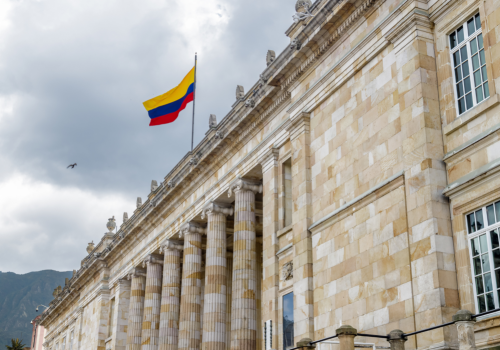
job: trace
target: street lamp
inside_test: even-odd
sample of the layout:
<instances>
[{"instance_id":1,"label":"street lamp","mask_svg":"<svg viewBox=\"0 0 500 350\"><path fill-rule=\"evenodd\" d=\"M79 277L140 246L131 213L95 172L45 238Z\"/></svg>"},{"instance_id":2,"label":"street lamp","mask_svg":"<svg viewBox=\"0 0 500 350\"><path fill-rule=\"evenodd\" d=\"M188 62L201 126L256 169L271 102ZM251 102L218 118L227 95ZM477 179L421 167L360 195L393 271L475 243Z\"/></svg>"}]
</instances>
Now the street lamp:
<instances>
[{"instance_id":1,"label":"street lamp","mask_svg":"<svg viewBox=\"0 0 500 350\"><path fill-rule=\"evenodd\" d=\"M36 307L36 312L38 312L38 307L41 306L45 307L46 309L50 308L44 305L41 304Z\"/></svg>"}]
</instances>

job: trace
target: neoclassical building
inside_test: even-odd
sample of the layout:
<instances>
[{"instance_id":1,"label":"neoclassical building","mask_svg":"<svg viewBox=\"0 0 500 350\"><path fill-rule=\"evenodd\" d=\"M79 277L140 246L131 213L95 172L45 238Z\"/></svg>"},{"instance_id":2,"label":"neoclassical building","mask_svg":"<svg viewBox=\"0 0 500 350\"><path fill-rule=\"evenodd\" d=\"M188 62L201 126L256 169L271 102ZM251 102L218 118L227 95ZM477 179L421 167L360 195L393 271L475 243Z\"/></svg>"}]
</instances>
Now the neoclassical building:
<instances>
[{"instance_id":1,"label":"neoclassical building","mask_svg":"<svg viewBox=\"0 0 500 350\"><path fill-rule=\"evenodd\" d=\"M95 246L90 245L78 271L53 293L55 298L39 322L45 329L44 350L285 350L305 338L315 340L333 335L341 325L349 325L364 333L384 335L395 329L411 332L448 322L459 309L479 313L500 308L500 93L496 94L496 83L500 81L500 1L492 0L298 0L292 24L286 32L291 44L282 53L267 52L267 67L247 93L239 85L231 111L218 123L211 115L208 132L193 152L186 155L159 185L154 180L146 200L138 199L136 211L114 232L115 220L108 221L109 230ZM446 327L409 337L406 349L445 349L457 347L457 328ZM500 344L500 312L477 318L474 329L477 348L498 348ZM388 346L384 339L357 337L356 341ZM335 345L322 345L319 350L335 349Z\"/></svg>"}]
</instances>

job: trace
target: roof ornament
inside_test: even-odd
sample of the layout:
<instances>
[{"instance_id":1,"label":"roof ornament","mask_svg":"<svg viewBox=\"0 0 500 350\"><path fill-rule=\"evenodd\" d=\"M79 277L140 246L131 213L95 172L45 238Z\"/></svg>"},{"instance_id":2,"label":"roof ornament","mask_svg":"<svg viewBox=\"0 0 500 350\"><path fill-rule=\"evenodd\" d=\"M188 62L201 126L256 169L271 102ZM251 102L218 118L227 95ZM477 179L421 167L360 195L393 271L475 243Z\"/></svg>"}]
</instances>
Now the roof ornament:
<instances>
[{"instance_id":1,"label":"roof ornament","mask_svg":"<svg viewBox=\"0 0 500 350\"><path fill-rule=\"evenodd\" d=\"M236 97L237 101L243 100L245 95L243 86L237 85L236 92Z\"/></svg>"},{"instance_id":2,"label":"roof ornament","mask_svg":"<svg viewBox=\"0 0 500 350\"><path fill-rule=\"evenodd\" d=\"M272 50L268 50L266 57L266 60L267 66L271 65L274 60L275 60L276 56L276 55L275 51Z\"/></svg>"},{"instance_id":3,"label":"roof ornament","mask_svg":"<svg viewBox=\"0 0 500 350\"><path fill-rule=\"evenodd\" d=\"M209 121L209 127L210 129L218 127L217 126L217 122L216 115L214 114L210 114Z\"/></svg>"},{"instance_id":4,"label":"roof ornament","mask_svg":"<svg viewBox=\"0 0 500 350\"><path fill-rule=\"evenodd\" d=\"M108 219L108 221L106 225L107 229L108 229L110 233L111 232L116 228L116 221L114 217L114 215L112 218Z\"/></svg>"},{"instance_id":5,"label":"roof ornament","mask_svg":"<svg viewBox=\"0 0 500 350\"><path fill-rule=\"evenodd\" d=\"M94 245L93 241L89 243L88 244L88 245L86 249L87 253L89 254L95 249L95 245Z\"/></svg>"},{"instance_id":6,"label":"roof ornament","mask_svg":"<svg viewBox=\"0 0 500 350\"><path fill-rule=\"evenodd\" d=\"M312 5L312 4L311 0L298 0L295 7L296 11L296 12L292 17L294 21L294 23L298 23L310 17L314 17L309 10Z\"/></svg>"},{"instance_id":7,"label":"roof ornament","mask_svg":"<svg viewBox=\"0 0 500 350\"><path fill-rule=\"evenodd\" d=\"M125 212L123 214L123 223L127 222L129 218L128 219L128 214L129 213Z\"/></svg>"},{"instance_id":8,"label":"roof ornament","mask_svg":"<svg viewBox=\"0 0 500 350\"><path fill-rule=\"evenodd\" d=\"M139 208L142 206L142 199L141 197L137 197L136 207Z\"/></svg>"},{"instance_id":9,"label":"roof ornament","mask_svg":"<svg viewBox=\"0 0 500 350\"><path fill-rule=\"evenodd\" d=\"M152 180L151 185L151 192L155 192L158 187L158 184L156 180Z\"/></svg>"},{"instance_id":10,"label":"roof ornament","mask_svg":"<svg viewBox=\"0 0 500 350\"><path fill-rule=\"evenodd\" d=\"M293 39L290 45L290 49L294 49L299 50L301 49L302 44L300 40L296 38L297 39Z\"/></svg>"}]
</instances>

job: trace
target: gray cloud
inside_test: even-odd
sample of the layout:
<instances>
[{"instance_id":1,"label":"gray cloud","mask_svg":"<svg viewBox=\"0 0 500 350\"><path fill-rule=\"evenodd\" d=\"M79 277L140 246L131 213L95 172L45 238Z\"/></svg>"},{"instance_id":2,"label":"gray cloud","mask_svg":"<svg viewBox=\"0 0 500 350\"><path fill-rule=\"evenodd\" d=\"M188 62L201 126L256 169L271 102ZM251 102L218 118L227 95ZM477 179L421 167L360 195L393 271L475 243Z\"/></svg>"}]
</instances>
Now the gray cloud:
<instances>
[{"instance_id":1,"label":"gray cloud","mask_svg":"<svg viewBox=\"0 0 500 350\"><path fill-rule=\"evenodd\" d=\"M131 0L21 1L0 0L0 11L4 10L6 26L0 28L0 188L7 192L0 193L0 209L5 208L0 216L0 270L22 272L50 268L63 270L76 268L88 241L100 239L107 217L134 210L134 196L147 196L151 179L161 180L190 148L191 104L174 124L151 128L142 102L175 86L192 66L194 50L199 52L199 60L195 143L202 139L207 129L209 113L216 114L219 121L229 112L237 83L250 88L265 68L265 55L268 48L280 52L288 42L284 32L290 24L295 4L293 0L256 1L178 0ZM67 170L66 166L75 161L79 165L73 170ZM31 193L22 198L12 193Z\"/></svg>"}]
</instances>

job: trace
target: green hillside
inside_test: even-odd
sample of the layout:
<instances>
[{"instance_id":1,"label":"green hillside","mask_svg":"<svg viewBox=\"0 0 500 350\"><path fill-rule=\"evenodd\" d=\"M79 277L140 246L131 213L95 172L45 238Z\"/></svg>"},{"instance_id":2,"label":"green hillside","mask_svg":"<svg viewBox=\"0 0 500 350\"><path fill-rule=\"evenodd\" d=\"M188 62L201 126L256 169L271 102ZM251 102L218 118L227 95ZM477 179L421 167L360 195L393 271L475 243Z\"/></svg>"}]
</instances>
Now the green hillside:
<instances>
[{"instance_id":1,"label":"green hillside","mask_svg":"<svg viewBox=\"0 0 500 350\"><path fill-rule=\"evenodd\" d=\"M25 344L29 347L32 328L30 321L35 318L38 314L34 309L40 304L47 305L53 298L52 294L54 289L59 285L64 286L65 277L72 277L72 272L61 272L50 270L34 272L21 275L9 272L0 272L0 349L5 349L4 344L10 344L10 338L23 338ZM43 311L44 307L40 307L39 312Z\"/></svg>"}]
</instances>

